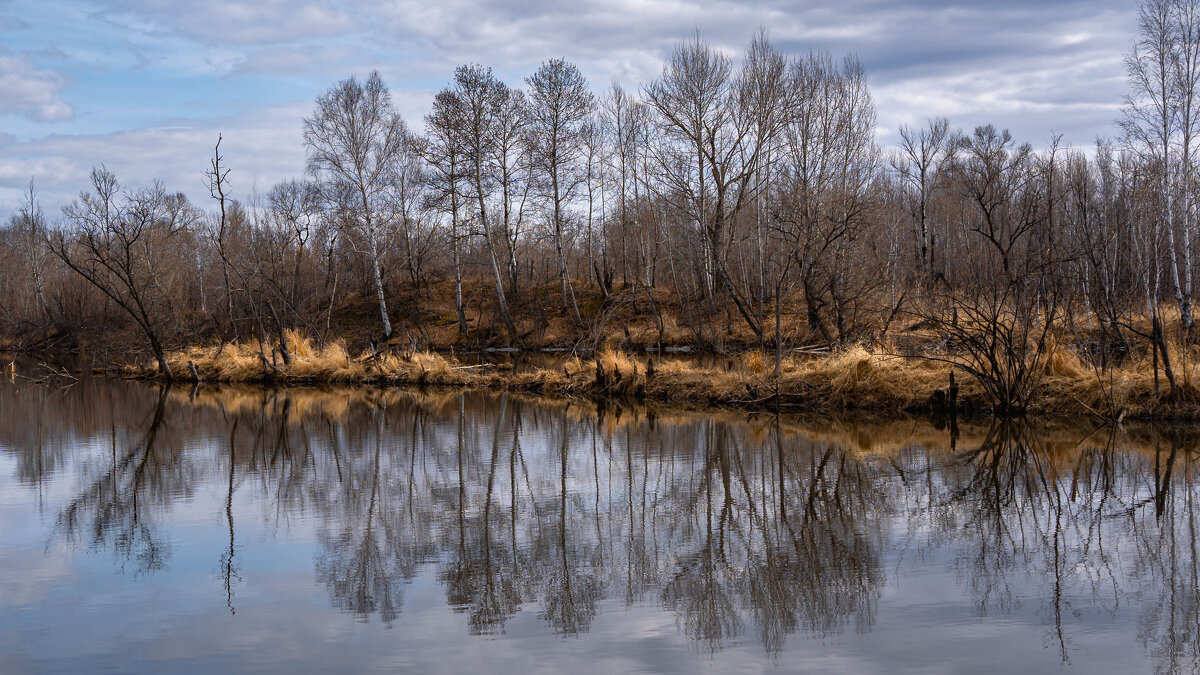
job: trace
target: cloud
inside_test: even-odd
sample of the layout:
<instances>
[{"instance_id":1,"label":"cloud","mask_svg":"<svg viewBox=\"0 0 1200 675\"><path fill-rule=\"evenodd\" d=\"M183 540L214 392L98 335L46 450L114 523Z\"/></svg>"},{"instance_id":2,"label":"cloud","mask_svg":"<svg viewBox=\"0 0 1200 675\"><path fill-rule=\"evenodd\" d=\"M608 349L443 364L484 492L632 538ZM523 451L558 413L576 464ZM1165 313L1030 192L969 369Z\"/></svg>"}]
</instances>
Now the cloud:
<instances>
[{"instance_id":1,"label":"cloud","mask_svg":"<svg viewBox=\"0 0 1200 675\"><path fill-rule=\"evenodd\" d=\"M46 213L55 214L86 185L91 167L103 164L115 173L125 187L137 189L160 179L168 190L182 192L206 208L209 197L203 179L219 133L223 135L221 149L236 199L248 200L254 192L265 193L275 182L302 174L305 159L301 142L301 121L309 111L307 102L268 107L231 117L212 120L174 119L152 127L105 134L57 134L0 146L6 159L0 162L0 214L14 208L30 178L35 177Z\"/></svg>"},{"instance_id":2,"label":"cloud","mask_svg":"<svg viewBox=\"0 0 1200 675\"><path fill-rule=\"evenodd\" d=\"M205 201L201 177L218 130L226 133L225 153L241 190L257 176L259 188L304 170L299 126L314 97L343 77L379 69L391 87L396 104L410 124L419 127L433 92L448 82L456 65L473 61L494 67L500 76L516 86L544 60L560 56L576 62L598 92L615 79L632 90L658 76L674 45L698 29L714 47L737 58L754 32L765 26L778 49L795 55L815 50L858 54L866 66L878 108L881 145L894 144L899 123L920 124L930 116L945 115L963 129L987 122L1012 129L1016 137L1042 146L1054 131L1084 146L1098 135L1111 135L1125 88L1121 58L1135 30L1135 5L1127 0L1010 0L989 5L961 0L842 0L837 3L797 3L791 0L581 0L569 3L552 0L268 0L252 3L229 0L183 4L170 0L105 0L80 6L80 21L60 23L51 11L22 13L32 26L0 56L0 114L17 115L6 131L17 136L0 145L0 211L30 173L37 173L47 201L69 199L84 183L91 164L105 162L129 183L160 179ZM53 135L35 121L71 120ZM72 105L61 93L71 83Z\"/></svg>"},{"instance_id":3,"label":"cloud","mask_svg":"<svg viewBox=\"0 0 1200 675\"><path fill-rule=\"evenodd\" d=\"M11 15L0 15L0 31L7 31L28 29L30 25L19 17ZM0 9L4 6L0 5Z\"/></svg>"},{"instance_id":4,"label":"cloud","mask_svg":"<svg viewBox=\"0 0 1200 675\"><path fill-rule=\"evenodd\" d=\"M582 0L568 4L550 0L445 0L438 2L406 0L380 5L363 0L350 13L371 16L380 36L399 36L398 48L421 55L395 72L448 80L454 65L472 60L493 66L517 83L542 60L560 55L578 63L595 88L603 90L614 77L631 88L657 77L674 44L698 29L715 48L737 56L755 31L765 26L777 48L794 55L824 49L836 54L855 53L863 60L874 88L885 136L898 125L946 113L965 126L991 122L1040 140L1059 130L1078 141L1089 142L1096 134L1107 133L1124 90L1121 56L1134 30L1133 5L1125 0L1015 0L993 5L947 0L844 0L836 5L770 0L743 2L699 0Z\"/></svg>"},{"instance_id":5,"label":"cloud","mask_svg":"<svg viewBox=\"0 0 1200 675\"><path fill-rule=\"evenodd\" d=\"M0 0L0 31L12 31L29 29L30 25L18 16L8 13L12 6L11 0Z\"/></svg>"},{"instance_id":6,"label":"cloud","mask_svg":"<svg viewBox=\"0 0 1200 675\"><path fill-rule=\"evenodd\" d=\"M17 114L39 122L52 122L68 120L74 118L74 109L60 95L63 88L68 82L68 78L57 71L37 68L29 58L23 55L13 56L0 51L0 100L0 114Z\"/></svg>"},{"instance_id":7,"label":"cloud","mask_svg":"<svg viewBox=\"0 0 1200 675\"><path fill-rule=\"evenodd\" d=\"M187 40L194 40L215 44L255 45L279 43L302 38L326 37L348 32L355 24L347 13L326 0L257 0L251 3L240 0L216 0L181 3L174 0L112 0L103 3L103 8L95 13L96 17L138 32L152 34L167 34Z\"/></svg>"},{"instance_id":8,"label":"cloud","mask_svg":"<svg viewBox=\"0 0 1200 675\"><path fill-rule=\"evenodd\" d=\"M223 79L247 76L272 76L304 74L309 77L319 74L327 76L344 76L345 64L370 63L370 58L359 49L351 46L327 46L319 48L309 45L280 45L254 50L233 61L224 75Z\"/></svg>"},{"instance_id":9,"label":"cloud","mask_svg":"<svg viewBox=\"0 0 1200 675\"><path fill-rule=\"evenodd\" d=\"M1019 8L1006 15L964 11L932 31L914 25L903 28L912 35L913 49L877 47L864 54L879 109L884 144L896 137L895 128L900 123L919 124L932 115L946 115L965 128L985 123L1011 128L1017 137L1042 146L1053 133L1062 133L1070 144L1089 145L1097 135L1114 135L1113 120L1117 117L1125 89L1122 55L1129 37L1126 13L1074 6L1034 14Z\"/></svg>"}]
</instances>

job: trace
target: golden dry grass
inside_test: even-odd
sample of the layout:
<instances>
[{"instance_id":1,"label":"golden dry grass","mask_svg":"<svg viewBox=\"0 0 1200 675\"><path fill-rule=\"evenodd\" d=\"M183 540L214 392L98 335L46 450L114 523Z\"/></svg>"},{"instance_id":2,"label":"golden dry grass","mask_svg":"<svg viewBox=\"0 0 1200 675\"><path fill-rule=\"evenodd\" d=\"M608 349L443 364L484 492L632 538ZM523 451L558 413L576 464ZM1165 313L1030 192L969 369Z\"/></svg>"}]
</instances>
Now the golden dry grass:
<instances>
[{"instance_id":1,"label":"golden dry grass","mask_svg":"<svg viewBox=\"0 0 1200 675\"><path fill-rule=\"evenodd\" d=\"M770 366L767 356L761 350L752 350L743 353L741 359L743 368L750 374L760 377L766 374Z\"/></svg>"},{"instance_id":2,"label":"golden dry grass","mask_svg":"<svg viewBox=\"0 0 1200 675\"><path fill-rule=\"evenodd\" d=\"M457 366L439 354L426 352L405 356L394 353L351 355L340 340L317 347L307 338L289 330L285 337L291 357L291 364L285 364L275 343L228 343L217 346L195 347L168 355L168 363L174 375L185 379L194 378L193 372L203 381L226 382L254 382L261 381L355 383L373 381L399 380L449 384L467 384L469 379L456 373Z\"/></svg>"},{"instance_id":3,"label":"golden dry grass","mask_svg":"<svg viewBox=\"0 0 1200 675\"><path fill-rule=\"evenodd\" d=\"M882 413L931 408L947 387L952 365L936 360L895 355L889 346L848 346L820 356L790 355L783 360L780 376L776 378L772 354L748 350L731 366L701 364L697 359L636 355L605 347L591 359L572 358L553 368L510 370L461 363L453 358L432 352L351 355L341 341L318 345L296 332L285 335L293 362L285 366L275 344L251 342L192 348L171 354L168 360L175 376L192 380L193 367L201 382L234 382L423 384L522 391L545 394L615 398L623 397L754 409L795 408L829 410L864 410ZM1042 386L1030 412L1121 416L1159 416L1200 417L1198 355L1175 345L1171 353L1179 388L1175 399L1168 398L1164 378L1155 391L1152 363L1148 355L1138 355L1116 368L1100 372L1063 343L1052 344L1042 365ZM989 404L982 386L960 371L958 401L963 410L986 410ZM130 372L139 376L152 376L153 368L148 364Z\"/></svg>"}]
</instances>

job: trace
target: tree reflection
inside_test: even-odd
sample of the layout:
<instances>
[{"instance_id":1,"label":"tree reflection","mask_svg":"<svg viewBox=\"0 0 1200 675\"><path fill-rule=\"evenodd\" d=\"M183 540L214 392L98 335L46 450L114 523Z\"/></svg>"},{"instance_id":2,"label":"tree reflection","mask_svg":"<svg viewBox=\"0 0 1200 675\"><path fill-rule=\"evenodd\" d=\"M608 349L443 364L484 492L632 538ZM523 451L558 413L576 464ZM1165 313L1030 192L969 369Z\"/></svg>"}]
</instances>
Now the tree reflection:
<instances>
[{"instance_id":1,"label":"tree reflection","mask_svg":"<svg viewBox=\"0 0 1200 675\"><path fill-rule=\"evenodd\" d=\"M557 525L554 529L555 536L534 549L546 552L547 561L539 566L544 572L544 607L541 615L558 634L571 635L587 632L597 612L597 603L603 593L600 582L590 566L592 552L581 536L587 531L586 525L579 524L570 519L572 507L578 507L569 493L568 481L571 438L569 421L565 413L560 420L558 455L559 474L557 502Z\"/></svg>"},{"instance_id":2,"label":"tree reflection","mask_svg":"<svg viewBox=\"0 0 1200 675\"><path fill-rule=\"evenodd\" d=\"M92 481L62 509L58 517L58 529L70 540L86 539L91 547L111 550L124 567L132 563L134 574L151 573L163 568L169 555L169 546L156 533L151 508L187 494L191 487L189 466L158 439L163 424L169 387L159 388L157 400L140 440L127 446L124 452L118 453L118 441L114 430L110 468Z\"/></svg>"},{"instance_id":3,"label":"tree reflection","mask_svg":"<svg viewBox=\"0 0 1200 675\"><path fill-rule=\"evenodd\" d=\"M1157 599L1142 616L1139 637L1157 660L1157 673L1200 672L1200 568L1196 516L1196 487L1194 483L1194 446L1174 433L1167 441L1168 447L1154 454L1153 479L1154 528L1145 523L1137 523L1143 569L1148 572L1158 590ZM1143 509L1135 508L1129 515L1131 522L1148 518Z\"/></svg>"},{"instance_id":4,"label":"tree reflection","mask_svg":"<svg viewBox=\"0 0 1200 675\"><path fill-rule=\"evenodd\" d=\"M503 517L496 499L498 477L504 468L500 460L503 427L508 421L507 395L500 400L490 443L490 454L486 470L486 488L481 507L470 509L471 478L467 470L466 416L463 397L458 398L455 439L456 472L455 477L455 538L452 557L441 571L441 578L446 587L447 598L452 607L468 614L470 631L475 635L502 632L506 621L516 612L522 601L516 579L517 569L513 562L512 550L502 542ZM510 463L516 459L515 444L510 453Z\"/></svg>"},{"instance_id":5,"label":"tree reflection","mask_svg":"<svg viewBox=\"0 0 1200 675\"><path fill-rule=\"evenodd\" d=\"M703 533L698 550L690 556L663 589L664 604L681 615L685 632L714 649L743 630L744 613L751 616L768 653L779 653L788 635L801 631L821 637L841 631L852 618L858 631L870 630L884 579L880 559L879 516L890 508L885 494L875 489L878 475L871 467L832 445L786 441L776 425L770 432L771 442L757 452L747 452L733 441L731 430L717 426L709 430L710 450L696 505L703 505ZM754 472L747 465L749 460L761 462Z\"/></svg>"},{"instance_id":6,"label":"tree reflection","mask_svg":"<svg viewBox=\"0 0 1200 675\"><path fill-rule=\"evenodd\" d=\"M236 613L233 601L234 592L233 587L235 580L240 581L240 576L235 562L236 544L234 521L233 498L235 487L235 469L237 460L236 441L238 419L234 418L230 429L229 448L228 479L225 506L225 513L229 537L229 547L221 556L221 570L226 596L226 604L232 615Z\"/></svg>"},{"instance_id":7,"label":"tree reflection","mask_svg":"<svg viewBox=\"0 0 1200 675\"><path fill-rule=\"evenodd\" d=\"M917 434L894 427L878 432L829 420L804 425L786 418L674 415L618 406L533 402L511 395L354 390L354 394L300 390L176 391L86 383L51 406L44 390L0 390L3 409L44 415L35 433L9 419L0 420L0 435L23 484L40 491L68 468L74 491L57 512L56 536L112 552L134 574L159 571L170 561L163 515L206 484L219 499L220 545L211 555L218 561L222 599L233 613L238 589L248 583L238 526L315 527L314 575L334 606L364 622L375 618L390 627L402 613L407 582L429 574L472 634L501 634L520 610L533 612L551 632L567 636L589 632L608 602L657 605L674 616L681 632L706 650L716 650L749 633L772 655L780 655L795 636L820 638L874 628L888 568L902 572L929 555L952 560L958 584L980 616L1033 614L1043 620L1045 644L1069 662L1079 625L1091 616L1136 611L1140 644L1164 673L1200 669L1200 574L1195 509L1194 432L1111 428L1076 431L1012 420L960 428L956 442L930 424Z\"/></svg>"},{"instance_id":8,"label":"tree reflection","mask_svg":"<svg viewBox=\"0 0 1200 675\"><path fill-rule=\"evenodd\" d=\"M365 621L375 613L386 625L394 622L401 609L403 598L403 584L412 579L421 556L420 546L402 524L403 505L393 492L392 465L385 466L384 454L386 407L373 411L374 431L364 441L373 449L359 461L351 461L347 468L338 463L339 470L345 470L335 504L328 505L327 517L336 516L328 530L322 531L320 539L325 551L317 558L317 579L325 584L335 605Z\"/></svg>"},{"instance_id":9,"label":"tree reflection","mask_svg":"<svg viewBox=\"0 0 1200 675\"><path fill-rule=\"evenodd\" d=\"M1064 663L1071 661L1071 623L1091 609L1115 615L1128 602L1143 604L1140 638L1161 672L1191 672L1200 667L1197 639L1200 622L1200 590L1195 543L1192 454L1176 436L1147 454L1122 451L1119 446L1129 440L1118 428L1102 429L1071 445L1053 442L1053 434L1012 420L994 423L980 445L959 455L942 473L943 482L929 490L945 490L941 497L958 515L947 520L958 536L949 540L961 551L960 561L979 614L1017 612L1024 597L1038 600L1047 626L1047 642L1054 645Z\"/></svg>"}]
</instances>

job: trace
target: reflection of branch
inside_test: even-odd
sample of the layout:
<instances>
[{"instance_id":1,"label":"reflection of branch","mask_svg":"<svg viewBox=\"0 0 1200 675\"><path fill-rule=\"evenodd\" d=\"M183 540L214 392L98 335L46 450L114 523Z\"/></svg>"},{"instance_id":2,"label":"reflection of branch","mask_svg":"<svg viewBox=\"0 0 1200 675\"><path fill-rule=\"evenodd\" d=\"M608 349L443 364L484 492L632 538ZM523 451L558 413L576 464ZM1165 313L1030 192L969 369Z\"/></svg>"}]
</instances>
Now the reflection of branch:
<instances>
[{"instance_id":1,"label":"reflection of branch","mask_svg":"<svg viewBox=\"0 0 1200 675\"><path fill-rule=\"evenodd\" d=\"M1090 596L1113 612L1149 605L1136 619L1147 651L1166 670L1187 670L1200 611L1191 449L1179 436L1157 456L1116 450L1121 429L1087 436L1086 448L1019 423L998 421L980 444L964 443L953 453L918 446L865 452L850 444L787 431L787 419L749 425L721 418L617 425L624 436L573 406L568 415L518 408L520 398L441 394L428 403L396 392L402 403L356 402L312 425L307 401L288 389L246 396L247 409L225 417L195 418L229 433L227 468L218 442L202 467L227 493L224 501L228 543L221 545L220 572L230 613L235 611L240 559L235 531L236 490L259 491L275 499L244 499L244 506L263 504L267 519L301 511L320 522L314 568L332 603L359 620L381 619L390 625L400 614L406 580L433 568L464 630L486 634L503 631L521 609L537 613L545 631L571 635L589 631L604 606L602 599L645 601L673 614L685 639L719 650L733 636L754 633L768 654L777 656L797 634L821 638L851 630L871 631L884 582L883 552L898 550L894 514L907 517L914 548L941 546L954 555L967 599L981 613L1006 613L1016 607L1016 598L1033 598L1046 644L1069 657L1079 603ZM95 473L105 472L61 513L60 531L79 537L95 531L94 541L154 570L165 554L150 517L188 488L173 474L199 453L171 455L168 433L197 428L192 418L167 419L161 401L153 416L138 408L142 431L119 444L120 426L114 420L111 472L105 446ZM866 432L854 441L866 449L873 441ZM889 436L915 436L909 424Z\"/></svg>"},{"instance_id":2,"label":"reflection of branch","mask_svg":"<svg viewBox=\"0 0 1200 675\"><path fill-rule=\"evenodd\" d=\"M137 557L139 563L138 572L154 572L164 567L167 553L166 545L155 540L153 531L142 514L144 504L138 499L153 476L148 473L151 466L160 469L165 467L156 461L156 439L162 424L169 386L161 388L152 418L143 440L119 459L115 457L110 471L94 481L62 510L58 518L58 524L70 538L74 536L83 519L91 516L92 546L109 544L119 556L126 560Z\"/></svg>"},{"instance_id":3,"label":"reflection of branch","mask_svg":"<svg viewBox=\"0 0 1200 675\"><path fill-rule=\"evenodd\" d=\"M386 556L380 549L376 528L377 520L383 520L380 491L383 413L376 412L375 446L369 465L370 486L361 538L352 529L355 518L350 518L346 532L338 538L326 538L327 552L317 563L318 578L327 584L335 605L352 613L364 620L376 612L386 624L391 624L399 614L402 597L396 582L411 576L411 567L405 566L393 567L399 556ZM351 496L361 495L352 482L345 486ZM353 497L347 497L347 504L354 505Z\"/></svg>"},{"instance_id":4,"label":"reflection of branch","mask_svg":"<svg viewBox=\"0 0 1200 675\"><path fill-rule=\"evenodd\" d=\"M231 426L229 444L229 465L227 495L225 509L229 535L229 548L222 556L221 564L227 605L232 615L236 613L232 602L233 592L233 579L241 580L234 563L235 549L235 536L232 504L233 499L236 459L236 451L235 438L239 419L235 417Z\"/></svg>"},{"instance_id":5,"label":"reflection of branch","mask_svg":"<svg viewBox=\"0 0 1200 675\"><path fill-rule=\"evenodd\" d=\"M572 635L587 632L597 612L596 603L601 595L600 582L583 566L578 564L580 557L575 547L569 545L568 524L568 475L569 423L564 413L561 423L562 428L558 456L560 466L558 499L559 509L559 524L557 531L558 566L548 569L548 580L545 592L545 604L541 615L559 634Z\"/></svg>"}]
</instances>

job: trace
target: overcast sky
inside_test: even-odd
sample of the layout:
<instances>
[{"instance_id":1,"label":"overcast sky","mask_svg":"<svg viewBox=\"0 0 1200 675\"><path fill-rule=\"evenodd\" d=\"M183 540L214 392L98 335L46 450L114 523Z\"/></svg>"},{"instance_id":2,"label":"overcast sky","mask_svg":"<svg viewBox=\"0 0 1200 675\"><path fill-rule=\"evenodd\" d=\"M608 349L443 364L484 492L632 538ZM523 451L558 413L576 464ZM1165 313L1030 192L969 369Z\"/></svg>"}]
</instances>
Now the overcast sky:
<instances>
[{"instance_id":1,"label":"overcast sky","mask_svg":"<svg viewBox=\"0 0 1200 675\"><path fill-rule=\"evenodd\" d=\"M85 185L90 166L105 163L129 187L144 185L157 178L207 205L202 175L219 132L237 198L303 172L301 122L315 97L341 77L380 69L406 119L419 126L433 93L447 82L455 65L472 61L491 66L508 82L516 85L544 59L562 57L577 63L598 92L615 79L631 89L656 77L673 44L698 28L713 45L738 55L758 26L765 26L777 47L793 54L815 49L857 53L867 68L879 114L881 145L892 144L900 123L918 124L939 113L963 129L989 121L1040 147L1055 132L1076 146L1090 146L1098 135L1111 136L1124 90L1122 57L1134 33L1135 0L876 0L724 2L693 0L147 0L0 0L0 218L12 210L32 174L50 217Z\"/></svg>"}]
</instances>

